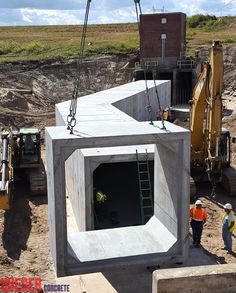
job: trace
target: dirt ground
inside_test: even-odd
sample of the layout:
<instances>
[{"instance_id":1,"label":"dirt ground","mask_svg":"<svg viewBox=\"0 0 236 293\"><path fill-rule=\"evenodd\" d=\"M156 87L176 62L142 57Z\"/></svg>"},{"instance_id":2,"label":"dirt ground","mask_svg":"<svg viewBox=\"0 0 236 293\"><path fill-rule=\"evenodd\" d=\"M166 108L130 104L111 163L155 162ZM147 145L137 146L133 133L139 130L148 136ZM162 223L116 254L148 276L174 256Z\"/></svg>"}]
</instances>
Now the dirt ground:
<instances>
[{"instance_id":1,"label":"dirt ground","mask_svg":"<svg viewBox=\"0 0 236 293\"><path fill-rule=\"evenodd\" d=\"M43 133L45 126L55 125L54 104L71 98L74 77L76 76L76 63L72 61L65 63L60 62L51 64L46 63L34 64L0 65L0 127L28 127L37 126ZM47 197L30 197L28 186L19 184L12 209L5 212L0 210L0 277L41 277L45 283L55 283L55 275L50 254L48 237L47 206ZM229 198L222 188L217 188L217 195L215 199L208 198L211 189L207 185L197 187L197 196L201 198L208 213L208 219L203 232L201 255L206 257L207 263L231 263L236 261L236 254L229 255L222 249L221 222L222 205L227 202L231 202L236 211L236 198ZM132 79L131 70L135 56L115 57L108 56L101 59L95 58L89 62L84 74L84 81L82 87L82 94L98 91L124 83ZM230 130L232 135L236 137L236 65L236 47L230 46L225 49L225 89L223 97L226 115L223 120L226 128ZM125 269L121 269L120 278L112 281L119 292L149 292L151 284L146 285L138 291L125 290L117 281L124 282ZM144 272L144 268L138 268L136 272L141 280L152 282L150 273ZM236 146L232 147L232 157L236 164ZM185 265L196 265L202 263L196 259ZM26 94L13 89L25 89L31 91ZM233 249L236 253L236 239L233 239Z\"/></svg>"}]
</instances>

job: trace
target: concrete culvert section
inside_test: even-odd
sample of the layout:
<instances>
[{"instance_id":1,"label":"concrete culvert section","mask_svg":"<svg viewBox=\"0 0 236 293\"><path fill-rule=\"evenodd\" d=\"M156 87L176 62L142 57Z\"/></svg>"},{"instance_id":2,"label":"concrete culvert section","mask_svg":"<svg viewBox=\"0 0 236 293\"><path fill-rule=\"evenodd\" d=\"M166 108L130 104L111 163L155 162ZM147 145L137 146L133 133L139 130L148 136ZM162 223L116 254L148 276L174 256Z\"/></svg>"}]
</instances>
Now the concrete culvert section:
<instances>
[{"instance_id":1,"label":"concrete culvert section","mask_svg":"<svg viewBox=\"0 0 236 293\"><path fill-rule=\"evenodd\" d=\"M51 251L58 276L74 274L81 272L93 272L121 265L128 265L136 263L143 263L149 265L165 262L172 262L183 261L188 255L188 224L187 219L189 199L189 131L167 122L166 129L162 129L162 121L156 121L150 126L146 107L145 86L145 81L139 81L78 99L78 114L74 135L69 134L65 126L49 127L46 131L46 144L48 168L49 220ZM138 152L140 161L144 160L148 154L148 161L154 161L153 176L154 211L152 216L145 225L141 224L138 208L138 196L136 162L136 149ZM99 189L107 196L108 211L105 219L98 218L96 223L94 196L94 188ZM170 92L169 81L158 82L157 88L162 102L170 105ZM66 125L69 101L57 105L57 125ZM154 83L148 80L150 99L153 111L157 106ZM71 214L66 206L66 193L71 207ZM129 196L122 187L124 180Z\"/></svg>"}]
</instances>

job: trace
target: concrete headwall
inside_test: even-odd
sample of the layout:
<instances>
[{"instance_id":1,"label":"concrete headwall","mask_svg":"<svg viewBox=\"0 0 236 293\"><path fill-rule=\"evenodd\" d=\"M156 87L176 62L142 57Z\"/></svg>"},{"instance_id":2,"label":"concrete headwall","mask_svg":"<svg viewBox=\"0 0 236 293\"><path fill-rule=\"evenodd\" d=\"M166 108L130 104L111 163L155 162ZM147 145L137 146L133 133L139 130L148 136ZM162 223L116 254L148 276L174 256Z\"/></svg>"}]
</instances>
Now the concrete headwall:
<instances>
[{"instance_id":1,"label":"concrete headwall","mask_svg":"<svg viewBox=\"0 0 236 293\"><path fill-rule=\"evenodd\" d=\"M165 269L153 272L153 282L152 293L207 293L223 293L236 293L236 264L225 264L223 265L219 265L203 266L183 268L169 269Z\"/></svg>"},{"instance_id":2,"label":"concrete headwall","mask_svg":"<svg viewBox=\"0 0 236 293\"><path fill-rule=\"evenodd\" d=\"M85 179L84 162L83 153L78 149L66 160L65 165L66 187L67 193L69 196L77 225L79 232L86 231L85 212L86 214L85 191Z\"/></svg>"}]
</instances>

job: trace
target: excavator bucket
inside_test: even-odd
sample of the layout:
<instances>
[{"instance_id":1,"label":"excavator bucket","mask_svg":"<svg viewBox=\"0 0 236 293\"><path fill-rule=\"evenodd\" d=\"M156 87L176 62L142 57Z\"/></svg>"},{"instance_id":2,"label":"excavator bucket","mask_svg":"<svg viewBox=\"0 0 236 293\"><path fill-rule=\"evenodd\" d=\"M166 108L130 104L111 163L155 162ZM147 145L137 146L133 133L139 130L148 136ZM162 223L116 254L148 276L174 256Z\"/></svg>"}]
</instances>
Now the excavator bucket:
<instances>
[{"instance_id":1,"label":"excavator bucket","mask_svg":"<svg viewBox=\"0 0 236 293\"><path fill-rule=\"evenodd\" d=\"M4 194L2 191L0 194L0 210L8 210L10 207L10 197L9 195L5 190Z\"/></svg>"}]
</instances>

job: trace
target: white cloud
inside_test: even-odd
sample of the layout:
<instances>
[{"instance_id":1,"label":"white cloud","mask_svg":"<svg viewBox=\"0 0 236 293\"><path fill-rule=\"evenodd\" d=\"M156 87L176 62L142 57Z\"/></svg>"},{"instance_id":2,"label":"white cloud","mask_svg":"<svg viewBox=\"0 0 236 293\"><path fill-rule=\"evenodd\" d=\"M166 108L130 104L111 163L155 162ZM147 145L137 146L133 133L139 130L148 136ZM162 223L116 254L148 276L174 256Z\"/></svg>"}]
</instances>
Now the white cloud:
<instances>
[{"instance_id":1,"label":"white cloud","mask_svg":"<svg viewBox=\"0 0 236 293\"><path fill-rule=\"evenodd\" d=\"M20 12L22 16L22 20L27 23L29 24L40 25L45 24L50 25L65 24L63 25L72 24L78 24L82 23L82 19L81 12L60 10L45 10L31 9L23 8L25 9L20 9Z\"/></svg>"},{"instance_id":2,"label":"white cloud","mask_svg":"<svg viewBox=\"0 0 236 293\"><path fill-rule=\"evenodd\" d=\"M67 24L79 24L83 23L86 4L86 0L59 0L55 1L45 0L37 1L39 0L0 0L0 25L51 25L56 24L60 25ZM183 12L189 15L198 14L196 13L213 14L218 16L225 15L236 15L236 0L197 0L193 1L185 0L178 2L175 0L142 0L140 1L143 13L148 13L164 11L167 12ZM133 0L91 0L90 8L89 23L108 23L131 22L136 21L135 8Z\"/></svg>"},{"instance_id":3,"label":"white cloud","mask_svg":"<svg viewBox=\"0 0 236 293\"><path fill-rule=\"evenodd\" d=\"M109 11L105 14L107 15L101 15L97 12L95 13L96 15L97 22L102 23L108 23L131 22L135 22L136 20L136 16L135 11L134 11L129 7L125 9L124 10L120 9Z\"/></svg>"}]
</instances>

